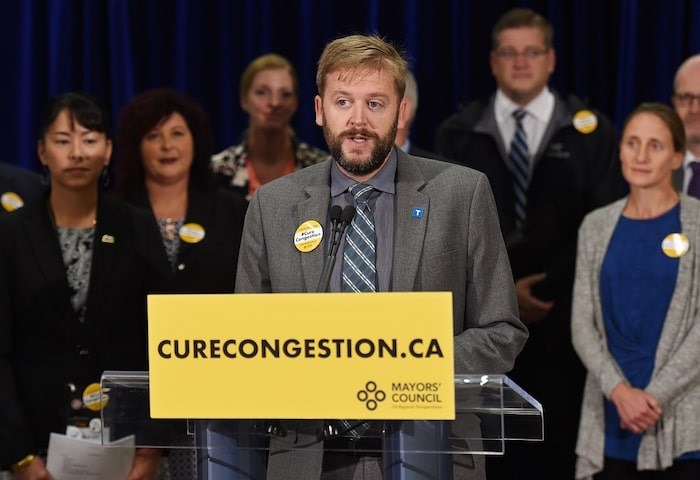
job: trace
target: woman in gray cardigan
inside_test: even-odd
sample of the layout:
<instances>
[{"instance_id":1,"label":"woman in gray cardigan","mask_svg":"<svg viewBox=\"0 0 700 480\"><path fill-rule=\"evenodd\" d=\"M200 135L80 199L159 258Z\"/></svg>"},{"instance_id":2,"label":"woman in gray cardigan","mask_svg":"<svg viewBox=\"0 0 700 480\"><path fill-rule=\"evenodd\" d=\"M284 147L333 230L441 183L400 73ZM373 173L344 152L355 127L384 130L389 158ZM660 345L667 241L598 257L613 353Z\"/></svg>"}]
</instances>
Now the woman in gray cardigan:
<instances>
[{"instance_id":1,"label":"woman in gray cardigan","mask_svg":"<svg viewBox=\"0 0 700 480\"><path fill-rule=\"evenodd\" d=\"M663 104L641 104L626 120L620 144L622 172L630 187L629 197L588 214L580 228L572 318L572 342L588 373L585 387L577 449L576 479L675 479L700 479L700 320L698 312L700 296L700 202L677 192L672 185L672 172L682 166L685 150L684 126L674 111Z\"/></svg>"}]
</instances>

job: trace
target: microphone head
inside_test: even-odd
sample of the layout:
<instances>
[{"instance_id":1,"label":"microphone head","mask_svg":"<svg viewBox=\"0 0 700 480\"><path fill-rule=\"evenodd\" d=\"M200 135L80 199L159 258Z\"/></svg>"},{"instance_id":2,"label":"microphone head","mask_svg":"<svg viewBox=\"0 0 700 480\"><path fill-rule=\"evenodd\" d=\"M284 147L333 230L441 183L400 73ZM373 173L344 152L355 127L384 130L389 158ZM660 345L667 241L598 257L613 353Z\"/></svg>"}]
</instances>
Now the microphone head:
<instances>
[{"instance_id":1,"label":"microphone head","mask_svg":"<svg viewBox=\"0 0 700 480\"><path fill-rule=\"evenodd\" d=\"M341 217L340 218L341 222L345 224L349 224L352 220L355 215L356 211L356 208L352 205L347 205L342 211Z\"/></svg>"},{"instance_id":2,"label":"microphone head","mask_svg":"<svg viewBox=\"0 0 700 480\"><path fill-rule=\"evenodd\" d=\"M330 214L329 214L331 222L334 223L341 219L342 212L342 208L338 205L332 205L330 209Z\"/></svg>"}]
</instances>

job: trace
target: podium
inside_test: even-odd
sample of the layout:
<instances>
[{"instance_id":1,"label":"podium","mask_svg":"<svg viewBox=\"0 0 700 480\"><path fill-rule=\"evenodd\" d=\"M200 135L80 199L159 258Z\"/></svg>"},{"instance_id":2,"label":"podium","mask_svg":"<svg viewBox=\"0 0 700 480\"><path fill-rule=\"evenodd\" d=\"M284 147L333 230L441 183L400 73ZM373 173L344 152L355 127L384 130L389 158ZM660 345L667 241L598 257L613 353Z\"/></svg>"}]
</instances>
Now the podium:
<instances>
[{"instance_id":1,"label":"podium","mask_svg":"<svg viewBox=\"0 0 700 480\"><path fill-rule=\"evenodd\" d=\"M127 435L135 435L135 446L174 449L186 448L197 449L198 478L215 480L242 479L266 479L269 469L284 468L284 463L276 464L278 458L301 453L307 459L316 455L319 463L324 452L345 452L360 456L364 453L381 456L385 480L415 480L452 478L454 468L469 468L475 456L505 455L507 441L540 441L544 439L543 410L541 404L505 375L454 375L456 417L454 421L400 420L376 421L317 419L268 420L194 419L152 420L149 415L149 372L106 371L101 378L102 394L109 398L102 412L102 442L106 445Z\"/></svg>"}]
</instances>

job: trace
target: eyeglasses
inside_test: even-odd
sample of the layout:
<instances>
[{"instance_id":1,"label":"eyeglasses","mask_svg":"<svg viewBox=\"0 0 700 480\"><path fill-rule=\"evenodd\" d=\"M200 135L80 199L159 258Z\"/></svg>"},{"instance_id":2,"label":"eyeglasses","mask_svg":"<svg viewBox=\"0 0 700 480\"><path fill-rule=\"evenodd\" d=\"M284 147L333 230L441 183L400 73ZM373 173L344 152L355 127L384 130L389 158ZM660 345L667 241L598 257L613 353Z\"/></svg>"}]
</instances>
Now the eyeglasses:
<instances>
[{"instance_id":1,"label":"eyeglasses","mask_svg":"<svg viewBox=\"0 0 700 480\"><path fill-rule=\"evenodd\" d=\"M549 48L540 49L532 48L528 48L521 52L519 52L513 49L499 49L494 52L497 57L504 60L509 61L514 61L517 57L521 56L528 60L535 60L549 52Z\"/></svg>"},{"instance_id":2,"label":"eyeglasses","mask_svg":"<svg viewBox=\"0 0 700 480\"><path fill-rule=\"evenodd\" d=\"M683 107L690 107L694 101L698 101L700 104L700 94L684 93L674 93L673 97L677 105Z\"/></svg>"}]
</instances>

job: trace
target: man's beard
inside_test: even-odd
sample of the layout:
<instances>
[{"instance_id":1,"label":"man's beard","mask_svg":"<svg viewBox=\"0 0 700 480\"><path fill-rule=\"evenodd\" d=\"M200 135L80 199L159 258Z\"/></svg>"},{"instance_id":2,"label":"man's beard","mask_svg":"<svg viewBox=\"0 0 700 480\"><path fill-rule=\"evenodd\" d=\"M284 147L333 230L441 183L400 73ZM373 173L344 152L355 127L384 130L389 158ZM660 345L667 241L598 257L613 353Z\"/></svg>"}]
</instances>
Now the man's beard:
<instances>
[{"instance_id":1,"label":"man's beard","mask_svg":"<svg viewBox=\"0 0 700 480\"><path fill-rule=\"evenodd\" d=\"M366 175L376 171L382 166L393 146L396 135L398 118L397 118L386 136L381 136L364 129L353 129L347 130L336 136L328 128L327 123L324 118L323 132L331 154L340 167L349 173L357 175ZM346 157L343 152L342 147L343 140L356 135L360 135L367 138L367 141L374 140L374 146L370 153L369 158L362 160L352 160Z\"/></svg>"}]
</instances>

